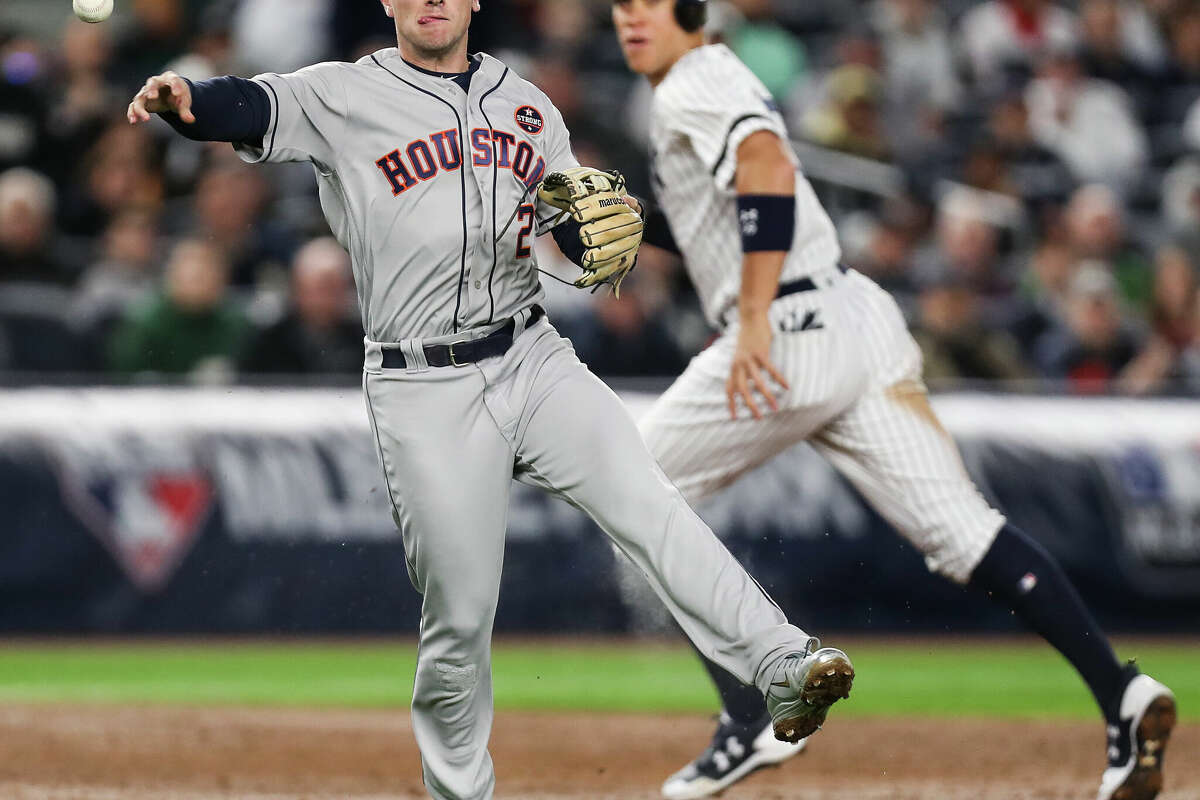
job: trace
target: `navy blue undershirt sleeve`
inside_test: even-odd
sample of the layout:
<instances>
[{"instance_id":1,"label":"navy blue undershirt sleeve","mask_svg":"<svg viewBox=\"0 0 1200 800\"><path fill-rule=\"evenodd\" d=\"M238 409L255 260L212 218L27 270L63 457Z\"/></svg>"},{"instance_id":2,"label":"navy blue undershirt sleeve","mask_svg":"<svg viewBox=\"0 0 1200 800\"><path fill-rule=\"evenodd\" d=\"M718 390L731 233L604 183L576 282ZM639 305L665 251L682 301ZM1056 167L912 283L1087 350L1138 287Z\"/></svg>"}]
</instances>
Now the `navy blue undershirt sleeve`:
<instances>
[{"instance_id":1,"label":"navy blue undershirt sleeve","mask_svg":"<svg viewBox=\"0 0 1200 800\"><path fill-rule=\"evenodd\" d=\"M216 141L247 144L260 147L269 126L271 111L269 98L265 90L253 81L231 76L196 82L188 81L192 95L191 110L196 120L192 125L184 122L173 112L160 113L161 117L184 137L197 141Z\"/></svg>"},{"instance_id":2,"label":"navy blue undershirt sleeve","mask_svg":"<svg viewBox=\"0 0 1200 800\"><path fill-rule=\"evenodd\" d=\"M638 198L643 207L643 215L645 223L643 240L647 243L676 255L683 255L673 235L664 212L645 200Z\"/></svg>"},{"instance_id":3,"label":"navy blue undershirt sleeve","mask_svg":"<svg viewBox=\"0 0 1200 800\"><path fill-rule=\"evenodd\" d=\"M557 244L562 252L570 261L578 266L582 266L587 247L582 242L580 234L581 224L570 218L551 230Z\"/></svg>"}]
</instances>

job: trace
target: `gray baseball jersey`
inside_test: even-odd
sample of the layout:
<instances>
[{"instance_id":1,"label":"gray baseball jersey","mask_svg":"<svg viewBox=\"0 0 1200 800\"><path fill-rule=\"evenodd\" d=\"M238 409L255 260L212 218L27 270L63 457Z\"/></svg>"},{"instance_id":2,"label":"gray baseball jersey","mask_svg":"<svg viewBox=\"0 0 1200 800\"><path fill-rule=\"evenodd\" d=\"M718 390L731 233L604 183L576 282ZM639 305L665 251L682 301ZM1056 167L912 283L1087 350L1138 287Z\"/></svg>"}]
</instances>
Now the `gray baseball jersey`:
<instances>
[{"instance_id":1,"label":"gray baseball jersey","mask_svg":"<svg viewBox=\"0 0 1200 800\"><path fill-rule=\"evenodd\" d=\"M675 241L679 243L709 323L723 327L727 313L735 306L740 284L741 240L740 223L756 224L755 220L739 220L734 183L738 148L749 135L761 130L769 130L787 141L787 130L779 108L761 81L723 44L696 48L680 59L654 91L651 124L651 141L656 195L670 223ZM796 169L796 236L780 279L785 283L836 264L841 255L834 227L804 176Z\"/></svg>"},{"instance_id":2,"label":"gray baseball jersey","mask_svg":"<svg viewBox=\"0 0 1200 800\"><path fill-rule=\"evenodd\" d=\"M255 77L271 97L271 120L261 148L238 145L239 155L251 162L311 161L317 175L321 205L335 236L351 255L366 335L374 341L389 342L451 334L507 318L542 298L532 240L557 212L537 202L535 187L547 173L577 166L562 117L543 92L486 54L466 92L454 81L414 69L389 47L353 63L326 62L286 75L266 74ZM448 220L462 220L460 225L440 224Z\"/></svg>"},{"instance_id":3,"label":"gray baseball jersey","mask_svg":"<svg viewBox=\"0 0 1200 800\"><path fill-rule=\"evenodd\" d=\"M271 122L261 147L238 146L243 157L254 161L311 161L317 173L321 202L333 231L352 256L366 333L364 393L396 521L403 537L410 576L423 599L412 713L427 789L438 800L489 800L495 777L487 750L492 714L490 639L499 588L510 481L517 477L585 509L648 579L701 652L763 691L786 654L804 650L808 642L737 563L656 466L621 401L578 360L569 344L530 309L542 296L530 240L558 211L537 206L533 190L546 173L576 165L561 116L542 93L485 55L465 92L459 83L414 69L388 48L352 64L322 64L291 74L256 77L271 98ZM424 345L474 338L510 324L515 341L506 354L438 369L424 361ZM398 348L406 357L402 368L384 357Z\"/></svg>"}]
</instances>

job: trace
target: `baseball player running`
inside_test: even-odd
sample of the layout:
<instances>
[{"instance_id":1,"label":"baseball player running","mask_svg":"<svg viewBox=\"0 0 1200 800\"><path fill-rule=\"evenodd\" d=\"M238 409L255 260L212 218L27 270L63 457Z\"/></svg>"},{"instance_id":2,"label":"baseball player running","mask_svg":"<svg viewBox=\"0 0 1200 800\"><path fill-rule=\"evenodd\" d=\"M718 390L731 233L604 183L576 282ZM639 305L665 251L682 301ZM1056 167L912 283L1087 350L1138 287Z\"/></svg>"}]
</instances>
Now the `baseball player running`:
<instances>
[{"instance_id":1,"label":"baseball player running","mask_svg":"<svg viewBox=\"0 0 1200 800\"><path fill-rule=\"evenodd\" d=\"M585 368L545 317L530 237L549 228L586 269L579 283L617 282L633 264L643 223L622 200L617 176L577 167L562 118L544 94L489 55L467 56L467 29L479 3L468 0L380 0L395 24L398 43L353 63L323 63L289 74L190 82L170 72L150 78L128 107L129 122L144 123L156 113L191 139L229 142L249 162L310 161L316 172L323 210L334 234L351 255L366 337L363 393L413 582L423 599L412 715L428 792L435 798L474 800L493 795L494 774L487 746L492 719L490 639L499 586L510 481L515 478L553 493L587 512L644 573L701 653L766 694L779 736L795 740L816 730L833 702L847 694L854 673L845 653L818 643L793 625L735 561L660 471L619 399Z\"/></svg>"},{"instance_id":2,"label":"baseball player running","mask_svg":"<svg viewBox=\"0 0 1200 800\"><path fill-rule=\"evenodd\" d=\"M613 17L628 66L648 78L654 90L651 120L652 170L661 210L647 214L646 241L682 255L710 322L721 331L715 343L697 357L642 420L643 435L668 476L693 503L803 439L823 454L897 530L924 554L929 569L1001 600L1060 651L1086 680L1108 723L1109 756L1099 800L1148 800L1161 790L1163 749L1175 720L1175 699L1164 685L1121 664L1063 572L1046 552L988 505L968 478L953 442L931 410L921 378L921 356L893 299L865 276L843 267L833 225L798 168L779 109L759 80L724 46L704 44L705 0L614 0ZM762 765L779 762L801 749L768 736L763 702L712 662L708 663L725 705L710 748L663 784L663 795L676 800L716 794Z\"/></svg>"}]
</instances>

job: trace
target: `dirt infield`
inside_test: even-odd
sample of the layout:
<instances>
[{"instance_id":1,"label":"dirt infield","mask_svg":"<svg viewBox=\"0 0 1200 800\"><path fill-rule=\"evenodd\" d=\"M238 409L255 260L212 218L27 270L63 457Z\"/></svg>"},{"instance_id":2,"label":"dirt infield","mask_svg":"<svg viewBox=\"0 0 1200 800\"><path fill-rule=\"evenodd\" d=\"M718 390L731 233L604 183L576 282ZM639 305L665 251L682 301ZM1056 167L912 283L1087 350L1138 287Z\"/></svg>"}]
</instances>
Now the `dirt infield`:
<instances>
[{"instance_id":1,"label":"dirt infield","mask_svg":"<svg viewBox=\"0 0 1200 800\"><path fill-rule=\"evenodd\" d=\"M213 800L218 797L257 800L395 800L422 797L418 759L406 711L378 711L0 706L0 797L9 800ZM724 797L728 800L809 800L847 798L856 800L1065 798L1092 799L1103 756L1103 733L1100 724L1034 722L832 719L804 754L781 768L762 772ZM710 733L710 721L696 716L597 715L506 713L497 716L492 748L500 783L497 797L542 800L651 800L661 779L695 753ZM1200 728L1181 726L1168 751L1168 785L1162 800L1200 800Z\"/></svg>"}]
</instances>

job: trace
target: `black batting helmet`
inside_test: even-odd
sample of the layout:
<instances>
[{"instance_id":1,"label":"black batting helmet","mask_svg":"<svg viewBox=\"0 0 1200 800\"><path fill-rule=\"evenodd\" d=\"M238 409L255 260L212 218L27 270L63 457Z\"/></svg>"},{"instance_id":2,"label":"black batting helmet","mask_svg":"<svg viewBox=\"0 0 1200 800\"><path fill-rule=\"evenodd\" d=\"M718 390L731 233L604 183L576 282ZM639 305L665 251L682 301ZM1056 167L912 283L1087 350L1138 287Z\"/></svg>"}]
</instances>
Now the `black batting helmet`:
<instances>
[{"instance_id":1,"label":"black batting helmet","mask_svg":"<svg viewBox=\"0 0 1200 800\"><path fill-rule=\"evenodd\" d=\"M707 0L676 0L675 7L675 16L680 26L687 32L697 32L703 28L707 20L708 5Z\"/></svg>"}]
</instances>

